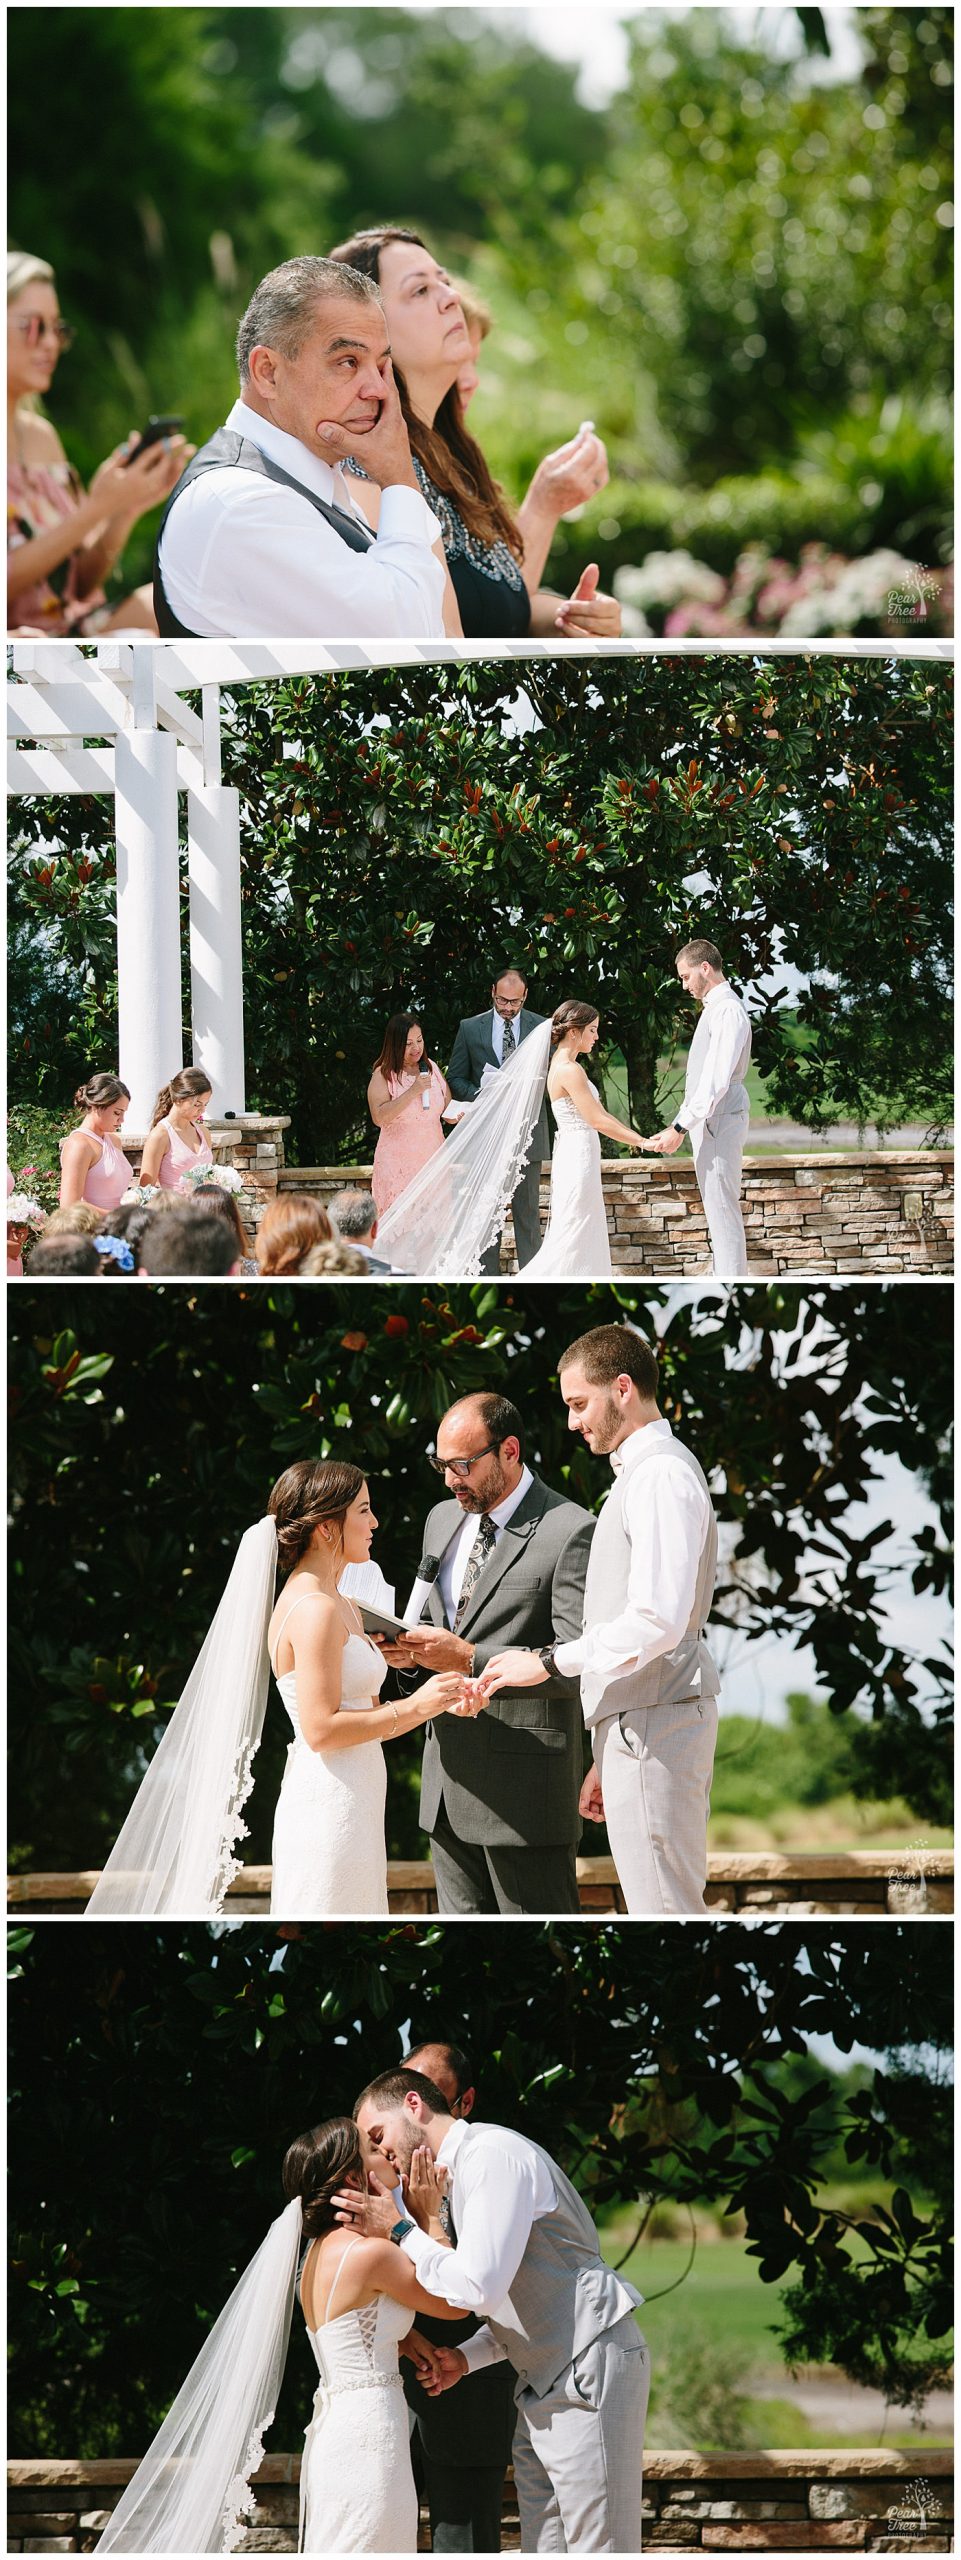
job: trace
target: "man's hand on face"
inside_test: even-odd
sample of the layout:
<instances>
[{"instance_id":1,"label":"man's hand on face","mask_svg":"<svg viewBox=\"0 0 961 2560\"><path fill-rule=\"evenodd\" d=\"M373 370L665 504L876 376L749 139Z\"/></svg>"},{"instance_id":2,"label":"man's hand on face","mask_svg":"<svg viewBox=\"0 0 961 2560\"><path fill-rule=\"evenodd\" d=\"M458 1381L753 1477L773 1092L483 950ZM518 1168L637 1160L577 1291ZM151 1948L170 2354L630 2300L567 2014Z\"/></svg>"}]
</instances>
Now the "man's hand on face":
<instances>
[{"instance_id":1,"label":"man's hand on face","mask_svg":"<svg viewBox=\"0 0 961 2560\"><path fill-rule=\"evenodd\" d=\"M334 421L320 420L316 429L319 450L323 458L333 464L352 457L360 462L370 479L382 489L395 484L417 488L408 434L389 357L382 368L383 398L378 412L371 408L371 425L343 426Z\"/></svg>"},{"instance_id":2,"label":"man's hand on face","mask_svg":"<svg viewBox=\"0 0 961 2560\"><path fill-rule=\"evenodd\" d=\"M380 2171L371 2171L368 2192L351 2188L336 2192L332 2199L338 2225L349 2227L363 2237L387 2238L398 2220L398 2209L394 2195L384 2182Z\"/></svg>"},{"instance_id":3,"label":"man's hand on face","mask_svg":"<svg viewBox=\"0 0 961 2560\"><path fill-rule=\"evenodd\" d=\"M460 2348L447 2348L439 2345L434 2352L434 2374L425 2381L425 2388L433 2397L456 2384L469 2370L467 2360Z\"/></svg>"}]
</instances>

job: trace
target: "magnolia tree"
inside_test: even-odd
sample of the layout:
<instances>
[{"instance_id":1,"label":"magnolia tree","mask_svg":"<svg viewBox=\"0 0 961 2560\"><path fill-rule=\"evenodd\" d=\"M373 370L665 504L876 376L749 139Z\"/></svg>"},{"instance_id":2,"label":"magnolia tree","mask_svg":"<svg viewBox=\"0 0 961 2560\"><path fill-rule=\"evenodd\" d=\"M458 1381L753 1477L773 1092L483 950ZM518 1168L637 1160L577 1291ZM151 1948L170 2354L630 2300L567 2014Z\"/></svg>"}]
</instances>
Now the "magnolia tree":
<instances>
[{"instance_id":1,"label":"magnolia tree","mask_svg":"<svg viewBox=\"0 0 961 2560\"><path fill-rule=\"evenodd\" d=\"M532 1461L547 1481L593 1509L603 1496L605 1471L569 1433L556 1378L558 1354L589 1325L627 1315L659 1344L661 1407L697 1451L713 1484L727 1552L714 1618L749 1645L775 1634L813 1653L819 1684L851 1735L852 1782L865 1796L902 1796L925 1820L950 1820L950 1663L929 1643L922 1661L886 1614L904 1590L943 1595L950 1568L951 1292L936 1285L696 1292L677 1303L666 1289L522 1285L506 1287L286 1286L213 1291L87 1289L15 1290L10 1314L11 1488L13 1494L10 1825L17 1867L75 1869L102 1861L210 1622L242 1530L264 1512L269 1487L287 1463L313 1455L351 1455L369 1472L379 1524L375 1553L405 1600L438 1484L425 1461L441 1414L456 1395L481 1386L512 1395L524 1413ZM267 1858L287 1720L269 1713L248 1814L251 1858ZM415 1738L391 1748L388 1824L394 1854L416 1853L419 1745ZM881 1466L895 1458L914 1485L897 1519L865 1526L861 1510Z\"/></svg>"},{"instance_id":2,"label":"magnolia tree","mask_svg":"<svg viewBox=\"0 0 961 2560\"><path fill-rule=\"evenodd\" d=\"M951 2137L949 1948L944 1928L610 1924L420 1925L255 1926L123 1926L15 1931L11 1944L11 2450L17 2454L133 2454L145 2445L233 2283L281 2206L280 2165L287 2144L309 2124L351 2108L362 2085L428 2033L467 2045L475 2058L479 2115L520 2126L559 2158L603 2222L616 2206L626 2227L610 2254L623 2259L659 2202L715 2205L744 2230L790 2360L825 2361L909 2407L949 2374ZM316 2374L296 2326L272 2446L298 2446ZM863 2067L841 2079L824 2066L831 2045Z\"/></svg>"},{"instance_id":3,"label":"magnolia tree","mask_svg":"<svg viewBox=\"0 0 961 2560\"><path fill-rule=\"evenodd\" d=\"M421 1014L430 1051L444 1062L460 1015L484 1007L495 969L510 960L529 974L532 1004L547 1012L566 994L598 1002L605 1046L624 1055L632 1116L645 1130L663 1124L677 1093L693 1014L675 979L675 952L693 934L715 939L737 984L751 986L757 1057L773 1108L814 1128L839 1115L889 1125L908 1115L937 1129L950 1113L951 668L938 663L713 657L445 664L251 686L233 698L226 720L224 775L243 795L243 894L249 1082L259 1107L290 1112L293 1162L348 1161L371 1150L364 1094L388 1014L406 1008ZM12 1094L61 1104L90 1067L115 1064L114 856L108 803L80 797L33 804L14 830L9 896Z\"/></svg>"}]
</instances>

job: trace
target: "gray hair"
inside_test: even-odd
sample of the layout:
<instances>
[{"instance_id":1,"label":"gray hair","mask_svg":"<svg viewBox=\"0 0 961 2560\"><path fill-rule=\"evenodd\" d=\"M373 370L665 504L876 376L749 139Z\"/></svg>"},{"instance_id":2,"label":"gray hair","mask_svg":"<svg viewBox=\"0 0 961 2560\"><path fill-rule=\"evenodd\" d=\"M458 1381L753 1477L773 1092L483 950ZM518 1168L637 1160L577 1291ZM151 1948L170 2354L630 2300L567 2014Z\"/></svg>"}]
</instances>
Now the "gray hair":
<instances>
[{"instance_id":1,"label":"gray hair","mask_svg":"<svg viewBox=\"0 0 961 2560\"><path fill-rule=\"evenodd\" d=\"M310 333L319 301L336 298L381 303L377 283L348 266L319 256L302 255L289 259L269 272L256 288L240 322L236 342L237 361L242 385L249 379L250 356L256 345L264 345L293 361L298 357Z\"/></svg>"},{"instance_id":2,"label":"gray hair","mask_svg":"<svg viewBox=\"0 0 961 2560\"><path fill-rule=\"evenodd\" d=\"M32 283L39 282L53 284L55 280L53 267L46 262L28 253L12 249L7 254L7 297L8 305Z\"/></svg>"},{"instance_id":3,"label":"gray hair","mask_svg":"<svg viewBox=\"0 0 961 2560\"><path fill-rule=\"evenodd\" d=\"M363 1190L348 1189L334 1196L328 1203L328 1215L341 1238L359 1240L367 1236L376 1224L378 1213L373 1195Z\"/></svg>"}]
</instances>

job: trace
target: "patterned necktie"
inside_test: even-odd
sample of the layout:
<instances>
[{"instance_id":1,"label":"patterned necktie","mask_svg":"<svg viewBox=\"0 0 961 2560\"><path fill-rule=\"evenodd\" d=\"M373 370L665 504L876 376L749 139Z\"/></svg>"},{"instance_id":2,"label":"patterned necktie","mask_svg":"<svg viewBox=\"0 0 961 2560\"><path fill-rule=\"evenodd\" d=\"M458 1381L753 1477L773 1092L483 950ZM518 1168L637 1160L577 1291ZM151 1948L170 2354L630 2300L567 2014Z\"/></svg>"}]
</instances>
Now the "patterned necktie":
<instances>
[{"instance_id":1,"label":"patterned necktie","mask_svg":"<svg viewBox=\"0 0 961 2560\"><path fill-rule=\"evenodd\" d=\"M460 1595L456 1608L454 1622L454 1632L459 1627L487 1559L496 1542L496 1531L488 1514L481 1514L476 1535L468 1556Z\"/></svg>"},{"instance_id":2,"label":"patterned necktie","mask_svg":"<svg viewBox=\"0 0 961 2560\"><path fill-rule=\"evenodd\" d=\"M508 1064L510 1058L514 1053L516 1046L516 1040L513 1022L505 1018L503 1022L502 1057L502 1066Z\"/></svg>"}]
</instances>

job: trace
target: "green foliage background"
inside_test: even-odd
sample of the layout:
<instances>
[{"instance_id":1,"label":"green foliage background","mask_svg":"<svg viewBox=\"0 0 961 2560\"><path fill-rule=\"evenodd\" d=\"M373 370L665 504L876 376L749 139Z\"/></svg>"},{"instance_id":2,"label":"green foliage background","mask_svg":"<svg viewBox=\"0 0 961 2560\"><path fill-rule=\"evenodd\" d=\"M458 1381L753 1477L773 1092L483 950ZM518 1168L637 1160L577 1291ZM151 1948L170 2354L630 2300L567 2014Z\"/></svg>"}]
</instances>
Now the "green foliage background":
<instances>
[{"instance_id":1,"label":"green foliage background","mask_svg":"<svg viewBox=\"0 0 961 2560\"><path fill-rule=\"evenodd\" d=\"M605 572L679 541L724 571L752 539L789 554L818 537L854 554L883 543L934 566L950 544L950 238L952 11L934 6L855 12L858 67L840 77L830 57L831 12L781 10L748 35L726 10L637 11L623 86L606 108L581 103L575 66L552 60L510 12L337 8L19 9L10 18L10 203L13 240L54 263L79 343L60 371L52 407L83 474L150 409L182 412L196 441L209 434L233 399L235 321L258 277L284 255L325 249L362 223L396 219L423 227L432 246L488 296L496 320L471 421L515 501L541 455L591 414L610 445L613 482L578 523L560 528L550 574L565 589L590 556ZM45 118L58 150L37 150L34 79L43 59ZM151 527L128 545L124 581L147 574Z\"/></svg>"},{"instance_id":2,"label":"green foliage background","mask_svg":"<svg viewBox=\"0 0 961 2560\"><path fill-rule=\"evenodd\" d=\"M480 2115L521 2126L560 2159L602 2218L620 2204L640 2227L658 2202L711 2203L743 2219L763 2283L787 2277L794 2354L834 2362L908 2406L944 2377L951 2304L948 2245L951 2142L948 2049L951 2027L948 1928L606 1924L516 1925L506 1963L502 1925L165 1928L140 1925L15 1931L11 1947L11 2448L18 2453L133 2453L143 2448L234 2282L281 2204L279 2168L286 2145L305 2125L350 2108L361 2085L428 2031L466 2043L477 2057ZM298 2446L315 2379L296 2323L272 2445ZM841 2147L848 2171L891 2202L849 2213L824 2188ZM825 2037L869 2067L838 2081L819 2069L811 2040Z\"/></svg>"},{"instance_id":3,"label":"green foliage background","mask_svg":"<svg viewBox=\"0 0 961 2560\"><path fill-rule=\"evenodd\" d=\"M224 778L240 788L249 1103L291 1113L287 1158L294 1164L368 1160L372 1136L364 1095L388 1014L410 1007L423 1015L429 1048L445 1063L459 1016L485 1005L494 971L511 959L528 972L532 1004L547 1012L568 993L600 1002L603 1039L624 1056L633 1121L645 1130L662 1125L678 1092L693 1013L675 977L675 951L693 933L717 940L735 982L774 981L754 1009L755 1055L772 1107L814 1128L834 1118L943 1125L952 1109L951 981L953 669L934 661L732 657L714 652L701 657L444 664L258 684L226 696ZM12 828L8 910L11 1097L59 1108L92 1066L116 1066L115 859L111 802L82 796L20 803ZM807 982L789 1004L779 972L790 966Z\"/></svg>"},{"instance_id":4,"label":"green foliage background","mask_svg":"<svg viewBox=\"0 0 961 2560\"><path fill-rule=\"evenodd\" d=\"M558 1353L588 1325L625 1314L660 1332L661 1407L697 1450L713 1484L720 1518L738 1528L736 1568L723 1576L715 1615L753 1639L773 1631L813 1650L818 1681L837 1716L850 1715L851 1784L866 1797L902 1796L926 1820L950 1820L950 1667L935 1654L922 1665L878 1623L895 1565L916 1592L944 1593L950 1572L951 1288L937 1285L689 1292L674 1306L666 1289L460 1286L448 1292L372 1284L187 1291L176 1287L31 1289L28 1280L11 1292L10 1819L17 1868L72 1869L100 1864L197 1654L243 1529L260 1514L281 1467L304 1454L352 1454L370 1471L380 1525L376 1552L402 1598L412 1580L436 1487L424 1457L450 1398L481 1384L511 1393L525 1415L531 1458L548 1481L593 1509L604 1494L604 1473L569 1433L555 1378ZM896 1455L935 1508L936 1524L858 1526L856 1512L882 1455ZM273 1702L257 1760L247 1855L266 1861L287 1729ZM390 1749L388 1827L392 1854L417 1854L417 1740Z\"/></svg>"}]
</instances>

